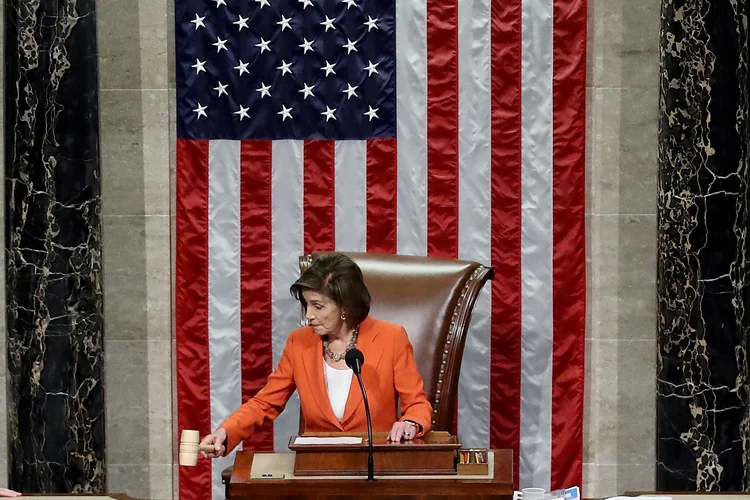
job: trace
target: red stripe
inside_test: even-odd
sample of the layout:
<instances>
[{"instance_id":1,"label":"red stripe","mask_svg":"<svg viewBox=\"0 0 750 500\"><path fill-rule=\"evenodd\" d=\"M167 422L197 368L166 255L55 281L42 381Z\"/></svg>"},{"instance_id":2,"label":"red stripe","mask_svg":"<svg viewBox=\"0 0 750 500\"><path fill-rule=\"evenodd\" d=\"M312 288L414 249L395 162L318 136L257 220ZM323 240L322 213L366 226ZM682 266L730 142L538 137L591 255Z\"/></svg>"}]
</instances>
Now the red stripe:
<instances>
[{"instance_id":1,"label":"red stripe","mask_svg":"<svg viewBox=\"0 0 750 500\"><path fill-rule=\"evenodd\" d=\"M397 247L397 145L395 137L388 139L375 139L367 141L367 250L371 252L396 253Z\"/></svg>"},{"instance_id":2,"label":"red stripe","mask_svg":"<svg viewBox=\"0 0 750 500\"><path fill-rule=\"evenodd\" d=\"M304 248L306 253L318 251L327 251L335 249L335 142L326 140L310 140L304 142Z\"/></svg>"},{"instance_id":3,"label":"red stripe","mask_svg":"<svg viewBox=\"0 0 750 500\"><path fill-rule=\"evenodd\" d=\"M495 448L513 448L515 464L518 464L520 432L521 317L521 66L521 65L521 0L493 0L491 16L491 131L492 252L491 259L497 275L492 282L491 369L493 374L490 390L490 447ZM517 486L519 468L515 465L514 472Z\"/></svg>"},{"instance_id":4,"label":"red stripe","mask_svg":"<svg viewBox=\"0 0 750 500\"><path fill-rule=\"evenodd\" d=\"M176 358L178 410L178 426L180 431L187 429L198 430L202 436L211 432L209 372L208 317L208 141L191 141L178 139L176 155L176 272L175 280ZM200 500L211 497L211 461L199 459L197 466L188 469L180 468L179 488L182 500Z\"/></svg>"},{"instance_id":5,"label":"red stripe","mask_svg":"<svg viewBox=\"0 0 750 500\"><path fill-rule=\"evenodd\" d=\"M272 369L272 298L271 293L272 263L272 207L271 192L272 170L272 141L242 141L240 165L241 169L241 255L240 259L241 275L241 331L242 397L243 402L252 397L264 386ZM245 441L245 449L273 450L273 422L267 422Z\"/></svg>"},{"instance_id":6,"label":"red stripe","mask_svg":"<svg viewBox=\"0 0 750 500\"><path fill-rule=\"evenodd\" d=\"M427 0L427 192L427 253L431 256L458 257L458 251L458 36L458 0Z\"/></svg>"},{"instance_id":7,"label":"red stripe","mask_svg":"<svg viewBox=\"0 0 750 500\"><path fill-rule=\"evenodd\" d=\"M585 110L586 43L587 9L586 0L555 0L554 5L553 66L554 70L553 91L553 295L553 352L551 489L582 483L585 320Z\"/></svg>"}]
</instances>

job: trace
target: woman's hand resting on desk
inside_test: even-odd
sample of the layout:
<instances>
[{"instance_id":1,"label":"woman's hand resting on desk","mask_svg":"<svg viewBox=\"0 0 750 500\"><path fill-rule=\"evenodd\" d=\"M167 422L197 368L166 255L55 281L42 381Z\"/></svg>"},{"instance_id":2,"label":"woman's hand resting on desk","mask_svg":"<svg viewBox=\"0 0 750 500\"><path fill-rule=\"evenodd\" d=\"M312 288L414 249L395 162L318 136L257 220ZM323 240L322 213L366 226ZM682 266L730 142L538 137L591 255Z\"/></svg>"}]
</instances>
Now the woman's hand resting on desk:
<instances>
[{"instance_id":1,"label":"woman's hand resting on desk","mask_svg":"<svg viewBox=\"0 0 750 500\"><path fill-rule=\"evenodd\" d=\"M399 442L403 440L407 441L412 440L416 437L417 431L417 426L411 422L405 421L403 422L395 422L388 436L388 440L392 442Z\"/></svg>"},{"instance_id":2,"label":"woman's hand resting on desk","mask_svg":"<svg viewBox=\"0 0 750 500\"><path fill-rule=\"evenodd\" d=\"M15 491L5 488L0 488L0 497L19 497L23 495L19 492Z\"/></svg>"},{"instance_id":3,"label":"woman's hand resting on desk","mask_svg":"<svg viewBox=\"0 0 750 500\"><path fill-rule=\"evenodd\" d=\"M222 457L226 451L225 444L227 437L227 431L223 428L218 428L215 432L204 437L200 444L205 444L214 445L216 451L212 453L201 452L204 458L213 458Z\"/></svg>"}]
</instances>

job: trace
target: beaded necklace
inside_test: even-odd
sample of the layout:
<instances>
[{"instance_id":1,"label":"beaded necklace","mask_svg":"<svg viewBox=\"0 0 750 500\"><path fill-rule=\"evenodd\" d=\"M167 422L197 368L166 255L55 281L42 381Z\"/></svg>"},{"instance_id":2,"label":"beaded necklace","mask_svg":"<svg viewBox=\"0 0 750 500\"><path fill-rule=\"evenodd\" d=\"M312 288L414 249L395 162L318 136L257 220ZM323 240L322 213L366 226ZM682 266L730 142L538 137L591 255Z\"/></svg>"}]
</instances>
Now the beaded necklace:
<instances>
[{"instance_id":1,"label":"beaded necklace","mask_svg":"<svg viewBox=\"0 0 750 500\"><path fill-rule=\"evenodd\" d=\"M346 353L352 349L356 348L357 344L357 340L359 329L359 324L355 328L348 346L345 352L341 353L333 353L329 347L328 336L326 335L323 340L323 345L325 353L335 362L337 362L345 358Z\"/></svg>"}]
</instances>

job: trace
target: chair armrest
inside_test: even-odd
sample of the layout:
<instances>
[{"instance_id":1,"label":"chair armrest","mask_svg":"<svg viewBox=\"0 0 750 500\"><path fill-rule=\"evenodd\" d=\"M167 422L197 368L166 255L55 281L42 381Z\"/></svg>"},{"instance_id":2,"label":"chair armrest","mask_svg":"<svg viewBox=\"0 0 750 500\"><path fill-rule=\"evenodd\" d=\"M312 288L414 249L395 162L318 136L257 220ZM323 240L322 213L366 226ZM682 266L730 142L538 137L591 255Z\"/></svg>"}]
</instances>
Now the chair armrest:
<instances>
[{"instance_id":1,"label":"chair armrest","mask_svg":"<svg viewBox=\"0 0 750 500\"><path fill-rule=\"evenodd\" d=\"M233 470L233 466L229 466L223 470L221 476L223 485L224 484L229 484L230 481L232 476Z\"/></svg>"}]
</instances>

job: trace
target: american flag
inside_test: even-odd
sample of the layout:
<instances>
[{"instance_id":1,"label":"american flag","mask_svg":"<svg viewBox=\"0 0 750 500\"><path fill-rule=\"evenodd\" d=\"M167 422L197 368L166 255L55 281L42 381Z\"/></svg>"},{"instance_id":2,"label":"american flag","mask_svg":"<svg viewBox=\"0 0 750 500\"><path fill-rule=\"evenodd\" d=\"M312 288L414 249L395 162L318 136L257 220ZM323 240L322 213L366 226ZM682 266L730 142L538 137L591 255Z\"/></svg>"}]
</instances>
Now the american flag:
<instances>
[{"instance_id":1,"label":"american flag","mask_svg":"<svg viewBox=\"0 0 750 500\"><path fill-rule=\"evenodd\" d=\"M465 445L515 449L517 485L558 488L582 483L583 363L585 304L584 174L586 1L574 0L176 0L177 155L176 356L179 428L209 433L260 388L278 360L288 333L300 324L299 309L287 289L298 275L297 256L317 250L366 251L462 258L492 265L498 273L477 302L467 342L459 391L458 433ZM180 470L180 497L187 499L222 498L221 471L233 462L233 456ZM244 448L285 451L289 436L297 432L299 402L293 398L282 415L243 444Z\"/></svg>"}]
</instances>

